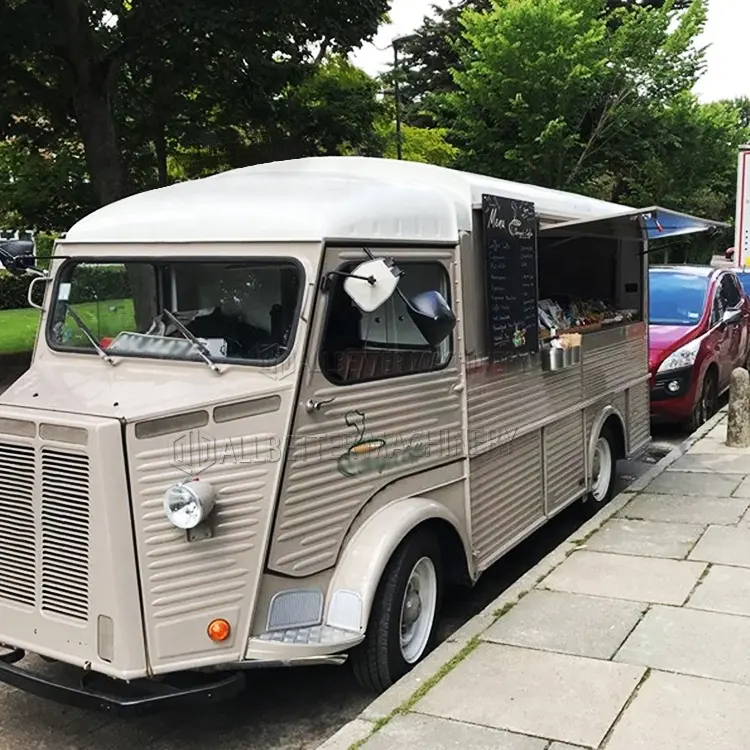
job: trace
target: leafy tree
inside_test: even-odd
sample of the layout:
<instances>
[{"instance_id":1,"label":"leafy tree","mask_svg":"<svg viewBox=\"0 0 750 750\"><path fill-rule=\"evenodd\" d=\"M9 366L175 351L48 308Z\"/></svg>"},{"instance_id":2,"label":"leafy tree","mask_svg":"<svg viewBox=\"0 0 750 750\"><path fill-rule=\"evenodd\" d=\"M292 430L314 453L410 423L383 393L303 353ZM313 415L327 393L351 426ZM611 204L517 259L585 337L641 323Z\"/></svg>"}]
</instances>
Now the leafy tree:
<instances>
[{"instance_id":1,"label":"leafy tree","mask_svg":"<svg viewBox=\"0 0 750 750\"><path fill-rule=\"evenodd\" d=\"M730 101L729 104L739 112L740 116L740 120L744 128L750 129L750 97L742 97Z\"/></svg>"},{"instance_id":2,"label":"leafy tree","mask_svg":"<svg viewBox=\"0 0 750 750\"><path fill-rule=\"evenodd\" d=\"M453 142L461 149L460 167L570 190L582 190L607 167L616 173L625 157L633 153L632 131L640 131L651 109L665 106L675 95L692 87L703 65L702 53L692 46L706 19L702 0L695 0L676 23L669 3L662 9L616 10L618 24L610 29L603 0L500 0L488 14L465 10L462 21L467 45L462 51L460 68L452 73L458 90L435 96L440 123L450 129Z\"/></svg>"},{"instance_id":3,"label":"leafy tree","mask_svg":"<svg viewBox=\"0 0 750 750\"><path fill-rule=\"evenodd\" d=\"M606 0L607 11L616 10L622 8L629 10L641 8L645 8L662 9L671 0ZM681 10L689 7L691 0L672 0L671 4L675 10Z\"/></svg>"},{"instance_id":4,"label":"leafy tree","mask_svg":"<svg viewBox=\"0 0 750 750\"><path fill-rule=\"evenodd\" d=\"M702 104L691 94L685 91L660 113L652 124L654 131L640 163L633 164L624 180L624 199L632 205L662 204L688 213L733 223L735 210L737 146L750 138L750 127L742 122L742 113L735 102L715 102ZM722 252L733 243L733 229L719 232L709 243L703 238L666 244L663 261L708 263L714 253Z\"/></svg>"},{"instance_id":5,"label":"leafy tree","mask_svg":"<svg viewBox=\"0 0 750 750\"><path fill-rule=\"evenodd\" d=\"M0 143L0 226L17 226L39 228L58 228L70 226L80 215L81 211L91 210L95 205L95 195L87 176L84 156L79 143L60 139L52 150L38 149L22 141L8 140Z\"/></svg>"},{"instance_id":6,"label":"leafy tree","mask_svg":"<svg viewBox=\"0 0 750 750\"><path fill-rule=\"evenodd\" d=\"M143 165L143 134L148 132L158 164L158 180L166 181L168 138L187 143L200 129L211 127L220 145L229 152L243 140L231 130L240 110L245 129L274 118L278 99L290 85L298 85L327 52L346 52L373 36L389 5L389 0L289 0L283 3L250 3L237 0L168 0L158 3L133 0L0 0L0 25L8 42L0 47L0 80L4 81L4 95L0 103L0 136L19 136L19 116L26 124L20 128L24 138L37 139L46 131L77 133L83 146L88 171L98 203L109 203L137 188ZM127 154L127 142L136 146Z\"/></svg>"},{"instance_id":7,"label":"leafy tree","mask_svg":"<svg viewBox=\"0 0 750 750\"><path fill-rule=\"evenodd\" d=\"M409 125L402 125L402 158L406 161L413 161L432 164L440 166L451 167L454 163L458 153L458 149L447 141L448 130L439 128L422 128ZM380 123L377 127L377 132L385 146L383 156L393 159L397 159L397 148L395 126L392 121Z\"/></svg>"},{"instance_id":8,"label":"leafy tree","mask_svg":"<svg viewBox=\"0 0 750 750\"><path fill-rule=\"evenodd\" d=\"M399 75L404 122L411 125L427 127L434 122L430 114L423 110L424 97L428 93L441 93L451 91L455 88L451 71L460 64L458 49L463 31L460 20L465 10L486 11L492 9L492 0L458 0L447 7L431 6L431 15L425 17L422 26L398 45L399 65L398 71L391 70L383 77L392 87L394 75Z\"/></svg>"},{"instance_id":9,"label":"leafy tree","mask_svg":"<svg viewBox=\"0 0 750 750\"><path fill-rule=\"evenodd\" d=\"M220 127L209 134L214 144L197 141L197 145L186 147L179 145L173 148L168 170L175 179L188 179L207 175L237 166L282 159L352 153L364 155L380 155L384 145L375 128L384 111L383 105L377 100L378 82L339 55L330 55L299 84L287 87L275 104L275 117L257 125L239 120L233 128L233 145L231 149L222 148Z\"/></svg>"},{"instance_id":10,"label":"leafy tree","mask_svg":"<svg viewBox=\"0 0 750 750\"><path fill-rule=\"evenodd\" d=\"M430 15L425 17L419 29L399 45L399 71L390 70L386 77L391 83L395 74L400 76L404 106L404 121L412 125L423 126L434 125L434 118L424 108L424 98L429 93L443 93L456 89L450 70L461 66L461 49L464 45L462 19L464 11L488 12L504 4L489 0L453 0L445 9L432 4ZM674 10L683 10L689 7L691 0L606 0L603 8L599 7L600 14L613 19L612 12L618 10L637 10L643 8L662 9L668 2Z\"/></svg>"}]
</instances>

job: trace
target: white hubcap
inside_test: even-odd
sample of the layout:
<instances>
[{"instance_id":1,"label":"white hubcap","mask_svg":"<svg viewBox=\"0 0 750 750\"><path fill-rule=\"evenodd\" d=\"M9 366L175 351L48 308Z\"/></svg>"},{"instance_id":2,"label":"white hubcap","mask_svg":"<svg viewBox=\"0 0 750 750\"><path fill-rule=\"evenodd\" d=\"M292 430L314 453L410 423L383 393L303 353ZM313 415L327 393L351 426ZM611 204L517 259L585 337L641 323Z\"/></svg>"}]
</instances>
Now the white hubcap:
<instances>
[{"instance_id":1,"label":"white hubcap","mask_svg":"<svg viewBox=\"0 0 750 750\"><path fill-rule=\"evenodd\" d=\"M401 608L400 629L400 643L402 656L407 663L412 664L420 659L427 645L434 621L437 601L437 575L431 558L423 557L415 565L409 577Z\"/></svg>"},{"instance_id":2,"label":"white hubcap","mask_svg":"<svg viewBox=\"0 0 750 750\"><path fill-rule=\"evenodd\" d=\"M592 485L592 495L597 502L601 502L605 499L612 477L612 455L611 448L608 441L604 438L600 437L597 442L593 458Z\"/></svg>"}]
</instances>

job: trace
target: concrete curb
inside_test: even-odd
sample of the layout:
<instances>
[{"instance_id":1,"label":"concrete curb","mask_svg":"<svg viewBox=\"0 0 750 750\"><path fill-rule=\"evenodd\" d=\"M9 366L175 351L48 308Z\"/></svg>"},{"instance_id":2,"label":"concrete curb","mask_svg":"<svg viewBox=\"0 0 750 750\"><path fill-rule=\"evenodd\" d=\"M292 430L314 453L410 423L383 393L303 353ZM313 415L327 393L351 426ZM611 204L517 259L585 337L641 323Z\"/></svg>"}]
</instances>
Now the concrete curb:
<instances>
[{"instance_id":1,"label":"concrete curb","mask_svg":"<svg viewBox=\"0 0 750 750\"><path fill-rule=\"evenodd\" d=\"M524 596L545 578L607 521L621 510L640 492L678 460L694 445L726 418L726 407L660 460L648 471L580 527L568 538L514 583L486 608L463 625L398 682L378 697L356 718L319 746L316 750L355 750L392 718L406 708L441 679L451 668L450 662L457 662L473 648L478 638Z\"/></svg>"}]
</instances>

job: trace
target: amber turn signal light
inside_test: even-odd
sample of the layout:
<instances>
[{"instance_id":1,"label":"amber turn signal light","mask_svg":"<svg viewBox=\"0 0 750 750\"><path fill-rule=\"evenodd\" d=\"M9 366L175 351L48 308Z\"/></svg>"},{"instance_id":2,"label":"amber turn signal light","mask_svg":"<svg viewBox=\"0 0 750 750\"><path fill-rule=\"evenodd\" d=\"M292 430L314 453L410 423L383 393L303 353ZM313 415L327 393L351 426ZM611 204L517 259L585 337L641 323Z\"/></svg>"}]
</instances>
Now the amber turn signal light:
<instances>
[{"instance_id":1,"label":"amber turn signal light","mask_svg":"<svg viewBox=\"0 0 750 750\"><path fill-rule=\"evenodd\" d=\"M230 624L225 619L216 619L210 623L207 629L208 635L211 640L215 642L223 642L228 638L231 632Z\"/></svg>"}]
</instances>

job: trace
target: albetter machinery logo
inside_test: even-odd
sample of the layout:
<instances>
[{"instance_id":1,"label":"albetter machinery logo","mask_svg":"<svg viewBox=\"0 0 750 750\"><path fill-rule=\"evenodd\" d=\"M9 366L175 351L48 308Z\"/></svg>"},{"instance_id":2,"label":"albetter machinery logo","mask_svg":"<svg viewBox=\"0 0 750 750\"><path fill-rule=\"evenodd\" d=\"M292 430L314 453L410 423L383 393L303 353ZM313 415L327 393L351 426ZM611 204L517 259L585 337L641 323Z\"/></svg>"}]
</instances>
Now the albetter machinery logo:
<instances>
[{"instance_id":1,"label":"albetter machinery logo","mask_svg":"<svg viewBox=\"0 0 750 750\"><path fill-rule=\"evenodd\" d=\"M192 430L179 435L173 440L170 464L190 478L197 477L216 465L257 464L273 463L281 460L285 447L296 461L333 461L341 474L352 478L373 471L380 473L393 466L414 463L434 455L444 459L457 459L465 455L464 439L461 433L453 430L421 431L409 434L367 436L361 413L354 412L346 417L348 430L336 435L289 437L290 444L286 447L278 436L265 436L256 438L238 437L219 439L202 430ZM495 448L504 448L503 454L511 452L515 431L492 430L470 433L469 438L469 454L474 454L479 447L484 451Z\"/></svg>"}]
</instances>

